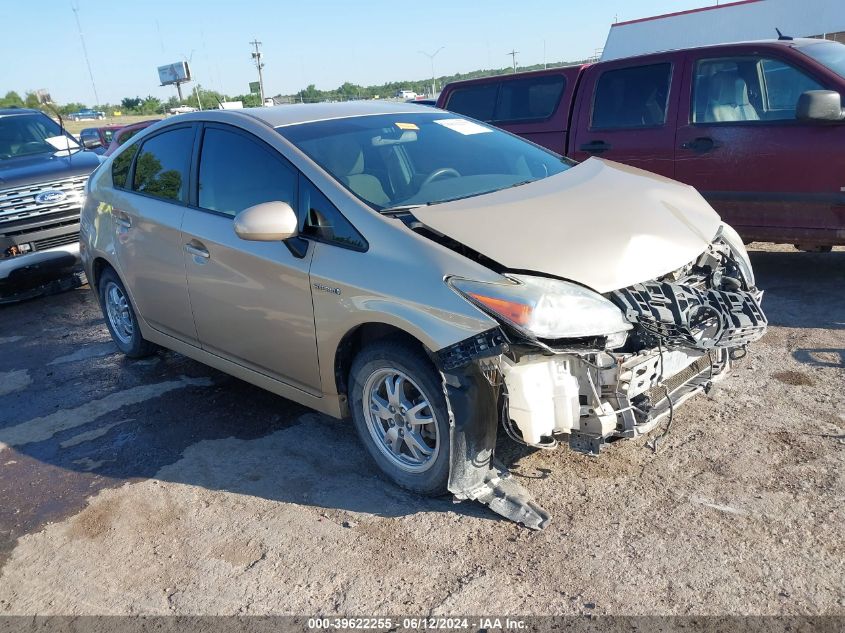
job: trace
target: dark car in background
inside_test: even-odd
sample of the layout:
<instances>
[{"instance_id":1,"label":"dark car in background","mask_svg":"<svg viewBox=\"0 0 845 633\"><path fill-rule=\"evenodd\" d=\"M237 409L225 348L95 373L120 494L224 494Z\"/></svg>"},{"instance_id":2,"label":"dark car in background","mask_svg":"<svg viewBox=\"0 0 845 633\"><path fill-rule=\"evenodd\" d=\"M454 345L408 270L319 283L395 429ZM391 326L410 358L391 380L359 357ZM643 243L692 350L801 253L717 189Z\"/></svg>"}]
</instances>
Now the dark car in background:
<instances>
[{"instance_id":1,"label":"dark car in background","mask_svg":"<svg viewBox=\"0 0 845 633\"><path fill-rule=\"evenodd\" d=\"M845 115L842 104L845 93L845 45L817 39L789 39L738 43L668 51L592 64L454 82L444 87L437 106L487 122L579 161L595 155L648 170L694 186L744 239L788 243L809 250L826 250L845 243Z\"/></svg>"},{"instance_id":2,"label":"dark car in background","mask_svg":"<svg viewBox=\"0 0 845 633\"><path fill-rule=\"evenodd\" d=\"M100 163L99 155L87 151L55 121L39 110L13 108L0 110L0 303L28 298L51 290L72 287L85 281L79 263L79 219L87 178Z\"/></svg>"},{"instance_id":3,"label":"dark car in background","mask_svg":"<svg viewBox=\"0 0 845 633\"><path fill-rule=\"evenodd\" d=\"M87 128L81 130L79 137L80 141L85 149L100 154L104 153L111 143L115 135L124 126L116 125L107 125L107 126Z\"/></svg>"}]
</instances>

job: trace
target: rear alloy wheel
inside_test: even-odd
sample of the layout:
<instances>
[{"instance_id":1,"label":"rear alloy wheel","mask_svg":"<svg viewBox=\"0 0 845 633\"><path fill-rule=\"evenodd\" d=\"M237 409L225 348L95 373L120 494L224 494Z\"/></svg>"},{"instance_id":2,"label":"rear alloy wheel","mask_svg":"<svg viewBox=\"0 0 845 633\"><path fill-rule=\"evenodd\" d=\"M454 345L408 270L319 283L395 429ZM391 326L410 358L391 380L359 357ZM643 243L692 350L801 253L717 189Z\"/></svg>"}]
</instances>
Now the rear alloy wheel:
<instances>
[{"instance_id":1,"label":"rear alloy wheel","mask_svg":"<svg viewBox=\"0 0 845 633\"><path fill-rule=\"evenodd\" d=\"M385 341L366 348L356 358L350 374L350 398L354 422L360 438L381 470L400 486L419 493L435 495L445 493L448 478L449 436L448 417L439 377L431 363L420 351L402 342Z\"/></svg>"},{"instance_id":2,"label":"rear alloy wheel","mask_svg":"<svg viewBox=\"0 0 845 633\"><path fill-rule=\"evenodd\" d=\"M155 345L145 340L141 334L136 315L126 290L116 273L110 268L102 273L98 286L100 302L107 326L114 342L120 351L130 358L141 358L149 355L155 351Z\"/></svg>"}]
</instances>

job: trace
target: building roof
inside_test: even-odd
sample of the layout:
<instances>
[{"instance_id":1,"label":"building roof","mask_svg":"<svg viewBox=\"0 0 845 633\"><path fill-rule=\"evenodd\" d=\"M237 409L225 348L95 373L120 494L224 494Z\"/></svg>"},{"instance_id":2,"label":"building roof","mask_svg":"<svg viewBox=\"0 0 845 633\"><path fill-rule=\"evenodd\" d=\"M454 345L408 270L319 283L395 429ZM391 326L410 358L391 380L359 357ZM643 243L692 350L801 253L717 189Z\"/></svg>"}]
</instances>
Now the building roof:
<instances>
[{"instance_id":1,"label":"building roof","mask_svg":"<svg viewBox=\"0 0 845 633\"><path fill-rule=\"evenodd\" d=\"M616 27L674 17L715 10L723 10L731 7L759 2L764 0L736 0L738 1L723 4L719 4L686 10L674 12L619 22L612 24L611 27Z\"/></svg>"},{"instance_id":2,"label":"building roof","mask_svg":"<svg viewBox=\"0 0 845 633\"><path fill-rule=\"evenodd\" d=\"M786 35L797 37L813 37L845 31L845 13L842 9L842 0L741 0L733 2L622 22L611 26L602 56L602 61L642 55L657 52L715 45L724 43L756 41L777 37L777 28Z\"/></svg>"}]
</instances>

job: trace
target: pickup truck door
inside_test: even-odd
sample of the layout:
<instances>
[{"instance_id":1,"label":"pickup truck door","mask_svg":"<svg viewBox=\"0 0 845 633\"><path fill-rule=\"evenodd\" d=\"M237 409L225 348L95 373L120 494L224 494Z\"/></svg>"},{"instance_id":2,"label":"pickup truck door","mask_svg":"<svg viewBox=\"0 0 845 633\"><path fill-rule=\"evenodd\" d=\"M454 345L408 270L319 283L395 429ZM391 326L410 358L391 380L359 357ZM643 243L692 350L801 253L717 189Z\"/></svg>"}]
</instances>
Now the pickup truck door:
<instances>
[{"instance_id":1,"label":"pickup truck door","mask_svg":"<svg viewBox=\"0 0 845 633\"><path fill-rule=\"evenodd\" d=\"M721 48L717 51L694 51L688 55L686 71L692 82L681 100L676 152L676 178L697 188L727 222L733 225L744 238L797 243L823 243L830 231L845 228L845 174L842 152L845 141L845 125L830 125L796 120L795 109L800 94L807 90L832 89L794 54L789 51Z\"/></svg>"},{"instance_id":2,"label":"pickup truck door","mask_svg":"<svg viewBox=\"0 0 845 633\"><path fill-rule=\"evenodd\" d=\"M683 54L667 53L638 58L600 63L586 69L580 85L574 129L570 131L570 157L580 161L596 156L624 163L670 177L674 176L674 155L677 109L683 72Z\"/></svg>"}]
</instances>

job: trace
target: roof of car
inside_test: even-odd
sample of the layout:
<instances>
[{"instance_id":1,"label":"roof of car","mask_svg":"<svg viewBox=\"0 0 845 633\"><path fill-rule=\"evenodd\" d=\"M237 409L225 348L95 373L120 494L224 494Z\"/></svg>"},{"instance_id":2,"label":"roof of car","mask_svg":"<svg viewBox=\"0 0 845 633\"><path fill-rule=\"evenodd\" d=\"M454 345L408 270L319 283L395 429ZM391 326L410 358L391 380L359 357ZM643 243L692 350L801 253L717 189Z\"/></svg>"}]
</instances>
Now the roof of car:
<instances>
[{"instance_id":1,"label":"roof of car","mask_svg":"<svg viewBox=\"0 0 845 633\"><path fill-rule=\"evenodd\" d=\"M420 107L414 104L397 103L372 100L335 103L296 104L267 107L259 107L232 111L246 114L260 120L273 127L299 124L309 122L379 114L420 113Z\"/></svg>"},{"instance_id":2,"label":"roof of car","mask_svg":"<svg viewBox=\"0 0 845 633\"><path fill-rule=\"evenodd\" d=\"M834 41L817 38L796 38L748 40L744 40L697 45L695 46L653 50L607 59L602 58L599 62L604 63L614 61L627 60L670 53L681 53L687 51L698 51L725 48L748 47L764 47L779 46L800 49L810 45L827 42L834 43Z\"/></svg>"},{"instance_id":3,"label":"roof of car","mask_svg":"<svg viewBox=\"0 0 845 633\"><path fill-rule=\"evenodd\" d=\"M41 111L36 109L24 108L13 107L11 108L0 108L0 116L7 115L24 114L28 114L41 113Z\"/></svg>"}]
</instances>

